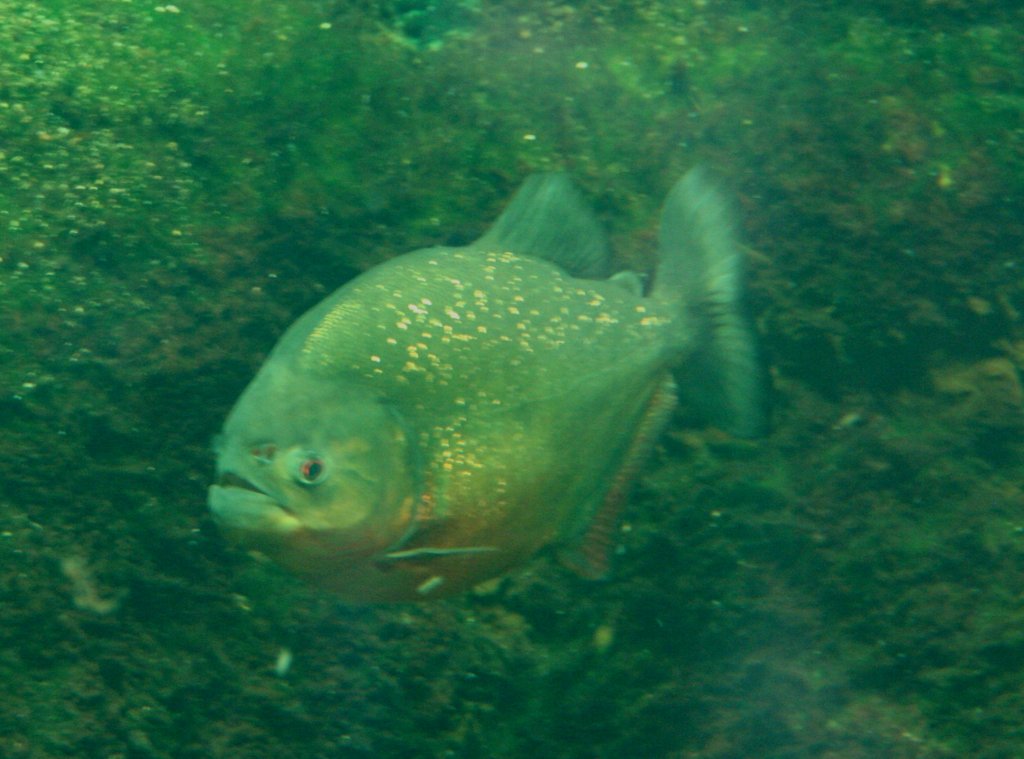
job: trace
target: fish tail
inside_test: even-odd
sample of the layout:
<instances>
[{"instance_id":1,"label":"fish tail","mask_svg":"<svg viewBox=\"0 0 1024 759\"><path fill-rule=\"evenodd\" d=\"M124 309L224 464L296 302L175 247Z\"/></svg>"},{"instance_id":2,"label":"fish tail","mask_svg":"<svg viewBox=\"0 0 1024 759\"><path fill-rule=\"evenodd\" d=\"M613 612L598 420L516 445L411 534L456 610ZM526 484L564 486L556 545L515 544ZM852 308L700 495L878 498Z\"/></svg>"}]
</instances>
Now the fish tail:
<instances>
[{"instance_id":1,"label":"fish tail","mask_svg":"<svg viewBox=\"0 0 1024 759\"><path fill-rule=\"evenodd\" d=\"M677 371L681 393L692 407L714 424L737 436L753 437L763 433L767 423L765 377L751 322L744 306L743 290L744 258L737 236L737 225L731 204L700 167L685 174L671 190L664 205L659 232L659 261L651 297L678 305L680 316L680 341L688 346L686 358Z\"/></svg>"}]
</instances>

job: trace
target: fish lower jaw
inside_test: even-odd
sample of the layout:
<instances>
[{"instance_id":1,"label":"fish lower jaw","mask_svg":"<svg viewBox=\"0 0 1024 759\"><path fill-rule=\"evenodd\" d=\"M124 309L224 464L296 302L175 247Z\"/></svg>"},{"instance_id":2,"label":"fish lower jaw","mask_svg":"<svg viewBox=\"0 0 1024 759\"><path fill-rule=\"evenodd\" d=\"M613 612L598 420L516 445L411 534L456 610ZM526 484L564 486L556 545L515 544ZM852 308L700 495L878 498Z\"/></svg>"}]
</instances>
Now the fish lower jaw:
<instances>
[{"instance_id":1,"label":"fish lower jaw","mask_svg":"<svg viewBox=\"0 0 1024 759\"><path fill-rule=\"evenodd\" d=\"M264 493L232 485L212 485L208 492L208 503L216 521L224 528L230 530L285 534L295 532L303 527L298 518Z\"/></svg>"}]
</instances>

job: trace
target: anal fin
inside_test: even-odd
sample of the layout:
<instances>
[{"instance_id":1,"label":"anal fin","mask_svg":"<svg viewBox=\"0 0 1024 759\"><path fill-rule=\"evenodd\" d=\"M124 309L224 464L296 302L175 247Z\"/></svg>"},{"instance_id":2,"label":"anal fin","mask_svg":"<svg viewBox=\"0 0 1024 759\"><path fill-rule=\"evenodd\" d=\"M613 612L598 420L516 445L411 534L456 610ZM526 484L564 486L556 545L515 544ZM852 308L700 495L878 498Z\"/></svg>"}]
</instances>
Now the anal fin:
<instances>
[{"instance_id":1,"label":"anal fin","mask_svg":"<svg viewBox=\"0 0 1024 759\"><path fill-rule=\"evenodd\" d=\"M667 422L676 404L676 386L672 378L667 378L653 395L612 484L592 518L586 530L576 543L561 551L559 557L562 563L586 579L598 580L607 577L609 566L609 556L613 546L615 530L632 485L660 433Z\"/></svg>"},{"instance_id":2,"label":"anal fin","mask_svg":"<svg viewBox=\"0 0 1024 759\"><path fill-rule=\"evenodd\" d=\"M456 556L471 556L499 551L496 546L467 546L465 547L423 547L387 552L382 558L392 561L437 558Z\"/></svg>"}]
</instances>

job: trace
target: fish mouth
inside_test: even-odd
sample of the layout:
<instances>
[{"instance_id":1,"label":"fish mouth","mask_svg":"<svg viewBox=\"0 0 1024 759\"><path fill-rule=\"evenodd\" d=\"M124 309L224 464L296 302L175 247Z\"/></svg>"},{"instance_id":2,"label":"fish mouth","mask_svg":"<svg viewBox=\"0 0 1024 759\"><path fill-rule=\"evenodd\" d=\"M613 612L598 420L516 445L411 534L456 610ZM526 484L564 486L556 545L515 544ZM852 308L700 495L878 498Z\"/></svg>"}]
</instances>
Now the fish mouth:
<instances>
[{"instance_id":1,"label":"fish mouth","mask_svg":"<svg viewBox=\"0 0 1024 759\"><path fill-rule=\"evenodd\" d=\"M277 499L248 480L232 472L223 472L209 489L208 504L216 521L223 527L234 530L273 533L287 533L300 528L300 522L296 514Z\"/></svg>"},{"instance_id":2,"label":"fish mouth","mask_svg":"<svg viewBox=\"0 0 1024 759\"><path fill-rule=\"evenodd\" d=\"M223 487L233 487L260 493L266 495L265 491L259 488L251 482L232 472L223 472L216 481L217 485Z\"/></svg>"},{"instance_id":3,"label":"fish mouth","mask_svg":"<svg viewBox=\"0 0 1024 759\"><path fill-rule=\"evenodd\" d=\"M295 514L287 505L280 502L264 490L260 488L250 481L230 471L226 471L219 476L214 485L227 488L234 488L252 492L264 496L273 501L276 507L289 514Z\"/></svg>"}]
</instances>

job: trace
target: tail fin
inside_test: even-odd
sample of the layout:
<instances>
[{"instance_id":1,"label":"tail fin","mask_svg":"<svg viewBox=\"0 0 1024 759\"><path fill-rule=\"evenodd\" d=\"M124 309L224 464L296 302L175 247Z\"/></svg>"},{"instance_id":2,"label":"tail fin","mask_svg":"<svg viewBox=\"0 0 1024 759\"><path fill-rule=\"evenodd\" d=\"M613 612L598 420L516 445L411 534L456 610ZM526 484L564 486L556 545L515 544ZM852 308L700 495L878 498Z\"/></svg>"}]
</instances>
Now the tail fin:
<instances>
[{"instance_id":1,"label":"tail fin","mask_svg":"<svg viewBox=\"0 0 1024 759\"><path fill-rule=\"evenodd\" d=\"M730 433L746 437L761 435L766 427L766 401L764 376L751 324L744 310L742 286L744 258L737 241L736 225L730 204L700 167L690 171L672 188L665 202L659 233L659 261L651 297L680 305L685 339L694 341L695 349L678 371L681 393L701 414Z\"/></svg>"}]
</instances>

